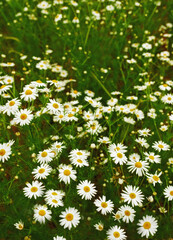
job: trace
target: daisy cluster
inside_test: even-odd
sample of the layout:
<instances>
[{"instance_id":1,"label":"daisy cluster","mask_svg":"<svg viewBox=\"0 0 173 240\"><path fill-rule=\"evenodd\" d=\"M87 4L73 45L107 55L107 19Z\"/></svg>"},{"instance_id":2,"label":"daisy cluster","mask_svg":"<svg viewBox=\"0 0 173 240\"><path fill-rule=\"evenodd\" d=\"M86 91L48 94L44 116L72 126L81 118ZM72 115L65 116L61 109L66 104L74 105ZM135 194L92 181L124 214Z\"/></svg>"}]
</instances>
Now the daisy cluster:
<instances>
[{"instance_id":1,"label":"daisy cluster","mask_svg":"<svg viewBox=\"0 0 173 240\"><path fill-rule=\"evenodd\" d=\"M169 221L172 212L173 190L173 157L171 151L172 144L173 104L173 81L169 75L169 70L173 63L171 56L171 31L173 26L169 21L158 26L157 34L146 29L140 37L135 30L135 21L128 22L128 17L132 15L136 19L136 14L140 15L145 3L126 1L103 0L95 1L72 1L56 0L52 1L29 1L21 12L15 7L16 12L13 18L13 23L21 32L22 19L33 25L38 24L38 29L46 27L45 22L49 23L53 32L62 42L64 49L57 53L54 49L57 40L46 45L43 53L30 55L29 51L20 52L13 50L18 55L13 58L1 53L0 74L0 125L4 132L0 139L0 163L2 178L4 184L2 188L3 204L8 205L14 217L10 217L10 229L20 230L20 237L25 240L36 239L41 239L40 230L45 234L45 239L61 240L76 239L99 239L118 240L146 238L159 240L159 235L164 229L164 221ZM100 45L99 41L94 42L94 37L98 32L102 35L108 36L109 40L105 45L117 39L123 44L122 53L113 57L116 62L112 63L112 58L107 57L108 65L100 67L99 60L104 61L100 55L95 62L91 64L94 53L89 50L93 44L89 39L90 34L94 44ZM152 16L160 11L161 1L150 1L149 9L145 14ZM19 42L18 35L10 39ZM111 48L107 47L108 55L111 55ZM5 4L10 6L11 2L7 0ZM9 39L2 34L1 38ZM45 38L51 37L45 33ZM81 47L78 42L81 37ZM150 8L155 10L150 13Z\"/></svg>"}]
</instances>

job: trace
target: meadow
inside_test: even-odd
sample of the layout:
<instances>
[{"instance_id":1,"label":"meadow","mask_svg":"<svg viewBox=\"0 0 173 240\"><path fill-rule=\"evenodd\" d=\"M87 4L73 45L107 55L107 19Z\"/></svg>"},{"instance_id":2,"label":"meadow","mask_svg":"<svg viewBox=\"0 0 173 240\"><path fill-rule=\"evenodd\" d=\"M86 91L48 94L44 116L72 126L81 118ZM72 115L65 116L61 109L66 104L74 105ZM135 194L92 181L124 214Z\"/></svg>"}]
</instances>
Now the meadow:
<instances>
[{"instance_id":1,"label":"meadow","mask_svg":"<svg viewBox=\"0 0 173 240\"><path fill-rule=\"evenodd\" d=\"M173 2L169 0L121 0L48 0L44 1L32 0L0 0L0 152L0 240L140 240L173 240L173 157L172 153L173 137L173 88L172 71L173 61L172 56Z\"/></svg>"}]
</instances>

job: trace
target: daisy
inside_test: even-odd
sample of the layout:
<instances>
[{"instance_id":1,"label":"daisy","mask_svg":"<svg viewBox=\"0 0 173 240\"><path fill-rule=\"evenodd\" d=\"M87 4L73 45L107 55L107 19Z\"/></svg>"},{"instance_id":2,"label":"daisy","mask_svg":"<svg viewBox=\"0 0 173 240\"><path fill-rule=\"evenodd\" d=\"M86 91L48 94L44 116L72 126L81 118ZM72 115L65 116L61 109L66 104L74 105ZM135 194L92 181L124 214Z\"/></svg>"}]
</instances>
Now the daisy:
<instances>
[{"instance_id":1,"label":"daisy","mask_svg":"<svg viewBox=\"0 0 173 240\"><path fill-rule=\"evenodd\" d=\"M132 161L139 161L140 159L140 155L136 153L132 153L134 154L129 155L129 159Z\"/></svg>"},{"instance_id":2,"label":"daisy","mask_svg":"<svg viewBox=\"0 0 173 240\"><path fill-rule=\"evenodd\" d=\"M24 195L29 198L35 197L33 198L37 199L35 198L40 197L43 195L44 191L45 188L41 182L36 181L32 181L32 184L28 183L27 184L26 183L27 187L24 187L23 192L24 190Z\"/></svg>"},{"instance_id":3,"label":"daisy","mask_svg":"<svg viewBox=\"0 0 173 240\"><path fill-rule=\"evenodd\" d=\"M0 161L4 162L5 161L9 159L12 152L11 149L11 145L8 143L2 143L4 144L0 144Z\"/></svg>"},{"instance_id":4,"label":"daisy","mask_svg":"<svg viewBox=\"0 0 173 240\"><path fill-rule=\"evenodd\" d=\"M145 157L146 155L145 160L147 160L152 163L160 163L161 161L160 156L159 155L155 155L155 153L153 152L148 152L150 153L144 152Z\"/></svg>"},{"instance_id":5,"label":"daisy","mask_svg":"<svg viewBox=\"0 0 173 240\"><path fill-rule=\"evenodd\" d=\"M57 112L56 115L53 116L53 121L56 122L60 123L66 121L66 115L61 111L62 112Z\"/></svg>"},{"instance_id":6,"label":"daisy","mask_svg":"<svg viewBox=\"0 0 173 240\"><path fill-rule=\"evenodd\" d=\"M128 167L129 171L133 173L134 172L139 176L146 175L146 174L148 171L149 165L147 161L135 160L133 160L129 162L126 164L130 166Z\"/></svg>"},{"instance_id":7,"label":"daisy","mask_svg":"<svg viewBox=\"0 0 173 240\"><path fill-rule=\"evenodd\" d=\"M24 228L24 224L20 219L20 221L14 224L14 225L18 230L22 230Z\"/></svg>"},{"instance_id":8,"label":"daisy","mask_svg":"<svg viewBox=\"0 0 173 240\"><path fill-rule=\"evenodd\" d=\"M16 124L20 124L21 126L30 124L30 123L32 120L34 116L33 115L32 113L31 115L31 111L26 109L22 109L16 112L15 113L15 118L13 120Z\"/></svg>"},{"instance_id":9,"label":"daisy","mask_svg":"<svg viewBox=\"0 0 173 240\"><path fill-rule=\"evenodd\" d=\"M85 160L90 154L91 153L85 150L84 150L75 149L71 151L69 155L70 160L74 160L79 159L77 158L84 159Z\"/></svg>"},{"instance_id":10,"label":"daisy","mask_svg":"<svg viewBox=\"0 0 173 240\"><path fill-rule=\"evenodd\" d=\"M103 138L99 138L98 141L99 143L106 144L110 144L110 140L109 137L101 137Z\"/></svg>"},{"instance_id":11,"label":"daisy","mask_svg":"<svg viewBox=\"0 0 173 240\"><path fill-rule=\"evenodd\" d=\"M52 238L54 239L52 240L65 240L67 239L61 236L57 236Z\"/></svg>"},{"instance_id":12,"label":"daisy","mask_svg":"<svg viewBox=\"0 0 173 240\"><path fill-rule=\"evenodd\" d=\"M130 185L129 185L125 187L125 191L124 189L122 194L121 195L121 196L125 202L129 203L127 204L131 203L133 207L136 206L138 206L142 204L144 197L144 196L141 191L140 189L139 191L139 187L135 187L134 185L134 187Z\"/></svg>"},{"instance_id":13,"label":"daisy","mask_svg":"<svg viewBox=\"0 0 173 240\"><path fill-rule=\"evenodd\" d=\"M65 148L65 147L62 142L59 142L58 141L54 142L51 146L52 151L53 150L56 150L58 153L62 152L63 148Z\"/></svg>"},{"instance_id":14,"label":"daisy","mask_svg":"<svg viewBox=\"0 0 173 240\"><path fill-rule=\"evenodd\" d=\"M117 144L111 144L108 149L109 149L110 154L116 153L118 151L122 153L128 152L127 151L127 146L123 145L125 144L119 143Z\"/></svg>"},{"instance_id":15,"label":"daisy","mask_svg":"<svg viewBox=\"0 0 173 240\"><path fill-rule=\"evenodd\" d=\"M65 194L62 190L58 190L50 189L52 190L47 190L45 194L45 199L46 201L50 199L55 199L53 198L60 199L61 200L65 195Z\"/></svg>"},{"instance_id":16,"label":"daisy","mask_svg":"<svg viewBox=\"0 0 173 240\"><path fill-rule=\"evenodd\" d=\"M123 205L125 206L121 206L119 209L119 211L122 216L122 220L127 223L132 222L134 221L135 213L136 211L131 207L127 205Z\"/></svg>"},{"instance_id":17,"label":"daisy","mask_svg":"<svg viewBox=\"0 0 173 240\"><path fill-rule=\"evenodd\" d=\"M60 111L60 112L63 111L62 105L60 103L53 99L50 99L50 101L47 105L46 107L50 113L51 114L55 114Z\"/></svg>"},{"instance_id":18,"label":"daisy","mask_svg":"<svg viewBox=\"0 0 173 240\"><path fill-rule=\"evenodd\" d=\"M161 171L158 175L156 170L155 174L150 174L146 175L148 176L148 182L153 184L155 186L156 183L160 183L161 185L162 181L160 179L160 175L161 177L162 173Z\"/></svg>"},{"instance_id":19,"label":"daisy","mask_svg":"<svg viewBox=\"0 0 173 240\"><path fill-rule=\"evenodd\" d=\"M0 88L0 95L5 92L9 90L9 89L13 87L10 85L1 85Z\"/></svg>"},{"instance_id":20,"label":"daisy","mask_svg":"<svg viewBox=\"0 0 173 240\"><path fill-rule=\"evenodd\" d=\"M150 236L148 235L152 235L152 236L157 232L158 224L157 220L154 217L146 215L146 216L143 217L143 219L139 221L137 225L139 226L138 229L138 234L139 234L143 237L145 236L147 238Z\"/></svg>"},{"instance_id":21,"label":"daisy","mask_svg":"<svg viewBox=\"0 0 173 240\"><path fill-rule=\"evenodd\" d=\"M111 154L111 156L113 159L116 165L117 164L120 163L118 164L122 165L127 162L127 158L124 153L123 153L119 151L118 151L115 153Z\"/></svg>"},{"instance_id":22,"label":"daisy","mask_svg":"<svg viewBox=\"0 0 173 240\"><path fill-rule=\"evenodd\" d=\"M33 169L32 174L34 174L34 178L37 179L46 179L48 175L49 175L52 170L52 169L49 165L45 164L41 164L43 165L36 167L38 168Z\"/></svg>"},{"instance_id":23,"label":"daisy","mask_svg":"<svg viewBox=\"0 0 173 240\"><path fill-rule=\"evenodd\" d=\"M173 95L172 94L168 94L164 96L161 98L161 99L163 103L172 104L173 104Z\"/></svg>"},{"instance_id":24,"label":"daisy","mask_svg":"<svg viewBox=\"0 0 173 240\"><path fill-rule=\"evenodd\" d=\"M51 219L51 212L52 214L51 210L47 210L49 209L44 205L45 206L39 205L35 205L34 210L34 216L33 216L35 221L37 221L44 224L46 219L50 221Z\"/></svg>"},{"instance_id":25,"label":"daisy","mask_svg":"<svg viewBox=\"0 0 173 240\"><path fill-rule=\"evenodd\" d=\"M102 222L100 222L96 224L93 226L97 229L95 230L102 231L104 228L104 226Z\"/></svg>"},{"instance_id":26,"label":"daisy","mask_svg":"<svg viewBox=\"0 0 173 240\"><path fill-rule=\"evenodd\" d=\"M69 207L70 208L66 208L65 211L61 212L60 216L58 217L62 218L60 220L60 225L64 227L64 228L68 228L70 230L73 226L75 227L79 224L80 220L81 219L80 214L77 209Z\"/></svg>"},{"instance_id":27,"label":"daisy","mask_svg":"<svg viewBox=\"0 0 173 240\"><path fill-rule=\"evenodd\" d=\"M52 207L55 207L64 206L63 202L60 198L59 200L59 197L55 197L57 196L50 198L46 198L45 200L48 205Z\"/></svg>"},{"instance_id":28,"label":"daisy","mask_svg":"<svg viewBox=\"0 0 173 240\"><path fill-rule=\"evenodd\" d=\"M117 211L114 215L113 213L114 220L116 220L120 222L120 220L123 216L121 212L119 211Z\"/></svg>"},{"instance_id":29,"label":"daisy","mask_svg":"<svg viewBox=\"0 0 173 240\"><path fill-rule=\"evenodd\" d=\"M75 159L70 160L72 161L70 162L77 167L89 166L89 165L88 161L83 159L79 157Z\"/></svg>"},{"instance_id":30,"label":"daisy","mask_svg":"<svg viewBox=\"0 0 173 240\"><path fill-rule=\"evenodd\" d=\"M170 146L162 141L157 141L159 142L154 142L154 144L152 146L154 149L159 151L160 153L161 150L166 151L170 150Z\"/></svg>"},{"instance_id":31,"label":"daisy","mask_svg":"<svg viewBox=\"0 0 173 240\"><path fill-rule=\"evenodd\" d=\"M65 121L69 122L70 121L78 121L78 118L74 116L76 115L71 111L69 111L65 116Z\"/></svg>"},{"instance_id":32,"label":"daisy","mask_svg":"<svg viewBox=\"0 0 173 240\"><path fill-rule=\"evenodd\" d=\"M77 186L78 191L77 192L82 198L82 199L84 198L86 200L91 200L92 197L95 196L95 195L97 192L95 185L90 182L91 181L85 180L84 181L80 181L80 182Z\"/></svg>"},{"instance_id":33,"label":"daisy","mask_svg":"<svg viewBox=\"0 0 173 240\"><path fill-rule=\"evenodd\" d=\"M111 213L113 211L114 205L112 201L110 200L106 201L106 196L101 196L103 197L99 197L99 199L95 200L94 203L97 208L98 209L96 210L101 212L101 214L106 215L107 213Z\"/></svg>"},{"instance_id":34,"label":"daisy","mask_svg":"<svg viewBox=\"0 0 173 240\"><path fill-rule=\"evenodd\" d=\"M85 125L86 129L87 132L93 135L96 134L97 135L103 131L102 127L97 120L92 120L88 121Z\"/></svg>"},{"instance_id":35,"label":"daisy","mask_svg":"<svg viewBox=\"0 0 173 240\"><path fill-rule=\"evenodd\" d=\"M147 139L141 138L140 137L135 140L135 141L141 145L143 147L148 148L149 146L146 140Z\"/></svg>"},{"instance_id":36,"label":"daisy","mask_svg":"<svg viewBox=\"0 0 173 240\"><path fill-rule=\"evenodd\" d=\"M114 225L116 226L111 227L107 232L108 238L110 240L125 240L126 238L125 232L123 228L122 230L119 226Z\"/></svg>"},{"instance_id":37,"label":"daisy","mask_svg":"<svg viewBox=\"0 0 173 240\"><path fill-rule=\"evenodd\" d=\"M38 97L37 89L33 88L32 88L28 86L29 87L25 87L23 92L21 94L20 92L21 98L22 99L24 99L24 101L32 101L36 99L36 97Z\"/></svg>"},{"instance_id":38,"label":"daisy","mask_svg":"<svg viewBox=\"0 0 173 240\"><path fill-rule=\"evenodd\" d=\"M165 188L163 194L164 192L165 198L168 198L168 201L172 201L173 199L173 186L170 185Z\"/></svg>"},{"instance_id":39,"label":"daisy","mask_svg":"<svg viewBox=\"0 0 173 240\"><path fill-rule=\"evenodd\" d=\"M8 116L12 115L10 114L15 114L15 113L18 109L21 104L20 99L19 101L16 97L15 99L12 99L8 101L5 105L3 109L3 113L7 113Z\"/></svg>"},{"instance_id":40,"label":"daisy","mask_svg":"<svg viewBox=\"0 0 173 240\"><path fill-rule=\"evenodd\" d=\"M71 179L75 181L76 179L76 172L77 174L76 170L73 170L71 166L63 165L61 165L59 169L59 180L65 182L65 184L70 184L70 181Z\"/></svg>"},{"instance_id":41,"label":"daisy","mask_svg":"<svg viewBox=\"0 0 173 240\"><path fill-rule=\"evenodd\" d=\"M54 156L54 153L51 152L51 149L45 149L47 150L40 151L38 155L37 156L37 161L41 163L46 163L51 162Z\"/></svg>"},{"instance_id":42,"label":"daisy","mask_svg":"<svg viewBox=\"0 0 173 240\"><path fill-rule=\"evenodd\" d=\"M138 130L139 135L142 136L146 137L152 135L150 133L150 129L144 128L146 129L140 130Z\"/></svg>"}]
</instances>

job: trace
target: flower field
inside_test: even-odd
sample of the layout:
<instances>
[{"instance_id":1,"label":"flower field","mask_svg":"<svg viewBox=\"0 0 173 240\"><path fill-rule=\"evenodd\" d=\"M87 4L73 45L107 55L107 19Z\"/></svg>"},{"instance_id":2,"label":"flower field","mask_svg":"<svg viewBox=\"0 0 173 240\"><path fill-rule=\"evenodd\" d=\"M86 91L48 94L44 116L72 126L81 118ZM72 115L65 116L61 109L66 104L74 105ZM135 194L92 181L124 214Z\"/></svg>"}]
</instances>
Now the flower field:
<instances>
[{"instance_id":1,"label":"flower field","mask_svg":"<svg viewBox=\"0 0 173 240\"><path fill-rule=\"evenodd\" d=\"M173 101L172 58L173 2L169 0L124 0L120 1L112 0L49 0L45 1L31 0L0 0L0 178L0 240L146 240L173 240L173 157L172 153L173 137Z\"/></svg>"}]
</instances>

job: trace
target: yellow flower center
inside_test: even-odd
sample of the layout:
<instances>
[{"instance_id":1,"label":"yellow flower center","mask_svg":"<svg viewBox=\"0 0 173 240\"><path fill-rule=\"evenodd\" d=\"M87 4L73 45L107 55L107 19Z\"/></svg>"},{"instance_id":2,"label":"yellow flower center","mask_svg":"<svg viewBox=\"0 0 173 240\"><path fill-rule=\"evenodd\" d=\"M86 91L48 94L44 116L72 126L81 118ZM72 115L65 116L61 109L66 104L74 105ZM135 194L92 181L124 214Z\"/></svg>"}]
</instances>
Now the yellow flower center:
<instances>
[{"instance_id":1,"label":"yellow flower center","mask_svg":"<svg viewBox=\"0 0 173 240\"><path fill-rule=\"evenodd\" d=\"M163 84L164 88L165 87L169 86L167 84Z\"/></svg>"},{"instance_id":2,"label":"yellow flower center","mask_svg":"<svg viewBox=\"0 0 173 240\"><path fill-rule=\"evenodd\" d=\"M44 210L39 210L39 214L40 216L44 216L46 213L46 211Z\"/></svg>"},{"instance_id":3,"label":"yellow flower center","mask_svg":"<svg viewBox=\"0 0 173 240\"><path fill-rule=\"evenodd\" d=\"M59 195L55 192L52 192L52 195Z\"/></svg>"},{"instance_id":4,"label":"yellow flower center","mask_svg":"<svg viewBox=\"0 0 173 240\"><path fill-rule=\"evenodd\" d=\"M170 195L173 196L173 191L170 191Z\"/></svg>"},{"instance_id":5,"label":"yellow flower center","mask_svg":"<svg viewBox=\"0 0 173 240\"><path fill-rule=\"evenodd\" d=\"M73 114L71 113L67 115L69 116L67 117L73 117Z\"/></svg>"},{"instance_id":6,"label":"yellow flower center","mask_svg":"<svg viewBox=\"0 0 173 240\"><path fill-rule=\"evenodd\" d=\"M15 103L15 101L10 101L9 104L9 106L13 106Z\"/></svg>"},{"instance_id":7,"label":"yellow flower center","mask_svg":"<svg viewBox=\"0 0 173 240\"><path fill-rule=\"evenodd\" d=\"M39 169L38 173L39 172L41 174L45 172L45 170L46 169L43 168Z\"/></svg>"},{"instance_id":8,"label":"yellow flower center","mask_svg":"<svg viewBox=\"0 0 173 240\"><path fill-rule=\"evenodd\" d=\"M4 156L6 152L4 149L0 149L0 156Z\"/></svg>"},{"instance_id":9,"label":"yellow flower center","mask_svg":"<svg viewBox=\"0 0 173 240\"><path fill-rule=\"evenodd\" d=\"M164 146L161 144L159 144L158 147L162 149Z\"/></svg>"},{"instance_id":10,"label":"yellow flower center","mask_svg":"<svg viewBox=\"0 0 173 240\"><path fill-rule=\"evenodd\" d=\"M68 213L65 218L66 218L67 221L72 221L74 217L73 218L73 214L69 213Z\"/></svg>"},{"instance_id":11,"label":"yellow flower center","mask_svg":"<svg viewBox=\"0 0 173 240\"><path fill-rule=\"evenodd\" d=\"M151 227L151 223L149 222L145 222L143 225L144 229L150 229Z\"/></svg>"},{"instance_id":12,"label":"yellow flower center","mask_svg":"<svg viewBox=\"0 0 173 240\"><path fill-rule=\"evenodd\" d=\"M152 160L154 160L154 156L149 155L151 156L148 157Z\"/></svg>"},{"instance_id":13,"label":"yellow flower center","mask_svg":"<svg viewBox=\"0 0 173 240\"><path fill-rule=\"evenodd\" d=\"M25 93L27 95L31 95L32 93L32 91L30 90L26 90Z\"/></svg>"},{"instance_id":14,"label":"yellow flower center","mask_svg":"<svg viewBox=\"0 0 173 240\"><path fill-rule=\"evenodd\" d=\"M77 162L82 163L84 162L80 159L77 159Z\"/></svg>"},{"instance_id":15,"label":"yellow flower center","mask_svg":"<svg viewBox=\"0 0 173 240\"><path fill-rule=\"evenodd\" d=\"M56 109L60 108L59 107L59 104L55 103L53 103L53 107Z\"/></svg>"},{"instance_id":16,"label":"yellow flower center","mask_svg":"<svg viewBox=\"0 0 173 240\"><path fill-rule=\"evenodd\" d=\"M90 192L90 187L86 186L83 188L85 192Z\"/></svg>"},{"instance_id":17,"label":"yellow flower center","mask_svg":"<svg viewBox=\"0 0 173 240\"><path fill-rule=\"evenodd\" d=\"M101 205L104 209L105 208L109 205L105 202L102 202Z\"/></svg>"},{"instance_id":18,"label":"yellow flower center","mask_svg":"<svg viewBox=\"0 0 173 240\"><path fill-rule=\"evenodd\" d=\"M171 99L171 97L168 97L169 102Z\"/></svg>"},{"instance_id":19,"label":"yellow flower center","mask_svg":"<svg viewBox=\"0 0 173 240\"><path fill-rule=\"evenodd\" d=\"M64 171L64 175L69 176L71 173L71 171L67 169L65 170Z\"/></svg>"},{"instance_id":20,"label":"yellow flower center","mask_svg":"<svg viewBox=\"0 0 173 240\"><path fill-rule=\"evenodd\" d=\"M42 81L40 80L35 81L38 83L42 83Z\"/></svg>"},{"instance_id":21,"label":"yellow flower center","mask_svg":"<svg viewBox=\"0 0 173 240\"><path fill-rule=\"evenodd\" d=\"M120 158L124 157L123 156L122 153L117 153L117 157Z\"/></svg>"},{"instance_id":22,"label":"yellow flower center","mask_svg":"<svg viewBox=\"0 0 173 240\"><path fill-rule=\"evenodd\" d=\"M103 230L103 226L99 225L98 228L99 230Z\"/></svg>"},{"instance_id":23,"label":"yellow flower center","mask_svg":"<svg viewBox=\"0 0 173 240\"><path fill-rule=\"evenodd\" d=\"M21 113L20 118L23 120L27 119L27 115L26 114L22 114Z\"/></svg>"},{"instance_id":24,"label":"yellow flower center","mask_svg":"<svg viewBox=\"0 0 173 240\"><path fill-rule=\"evenodd\" d=\"M129 210L125 210L124 214L127 216L130 216L130 211Z\"/></svg>"},{"instance_id":25,"label":"yellow flower center","mask_svg":"<svg viewBox=\"0 0 173 240\"><path fill-rule=\"evenodd\" d=\"M134 193L130 193L129 195L131 199L135 199L136 198L136 194Z\"/></svg>"},{"instance_id":26,"label":"yellow flower center","mask_svg":"<svg viewBox=\"0 0 173 240\"><path fill-rule=\"evenodd\" d=\"M73 93L76 94L79 92L76 90L74 90Z\"/></svg>"},{"instance_id":27,"label":"yellow flower center","mask_svg":"<svg viewBox=\"0 0 173 240\"><path fill-rule=\"evenodd\" d=\"M37 192L38 190L38 188L37 187L33 187L29 190L31 190L31 192Z\"/></svg>"},{"instance_id":28,"label":"yellow flower center","mask_svg":"<svg viewBox=\"0 0 173 240\"><path fill-rule=\"evenodd\" d=\"M2 85L0 88L1 89L5 88L6 86L7 85Z\"/></svg>"},{"instance_id":29,"label":"yellow flower center","mask_svg":"<svg viewBox=\"0 0 173 240\"><path fill-rule=\"evenodd\" d=\"M154 175L153 177L154 181L159 181L160 178L158 176Z\"/></svg>"},{"instance_id":30,"label":"yellow flower center","mask_svg":"<svg viewBox=\"0 0 173 240\"><path fill-rule=\"evenodd\" d=\"M61 146L60 145L56 145L56 148L60 148Z\"/></svg>"},{"instance_id":31,"label":"yellow flower center","mask_svg":"<svg viewBox=\"0 0 173 240\"><path fill-rule=\"evenodd\" d=\"M142 163L140 162L136 162L135 165L135 167L140 168L142 167Z\"/></svg>"},{"instance_id":32,"label":"yellow flower center","mask_svg":"<svg viewBox=\"0 0 173 240\"><path fill-rule=\"evenodd\" d=\"M114 232L113 234L115 238L119 238L120 237L120 233L118 232Z\"/></svg>"},{"instance_id":33,"label":"yellow flower center","mask_svg":"<svg viewBox=\"0 0 173 240\"><path fill-rule=\"evenodd\" d=\"M60 113L59 118L63 118L63 115L61 114Z\"/></svg>"},{"instance_id":34,"label":"yellow flower center","mask_svg":"<svg viewBox=\"0 0 173 240\"><path fill-rule=\"evenodd\" d=\"M23 225L21 224L18 225L18 226L21 231L23 229Z\"/></svg>"},{"instance_id":35,"label":"yellow flower center","mask_svg":"<svg viewBox=\"0 0 173 240\"><path fill-rule=\"evenodd\" d=\"M58 203L59 202L55 199L52 199L53 204L54 203Z\"/></svg>"},{"instance_id":36,"label":"yellow flower center","mask_svg":"<svg viewBox=\"0 0 173 240\"><path fill-rule=\"evenodd\" d=\"M46 151L43 151L41 154L42 157L46 157L48 155Z\"/></svg>"},{"instance_id":37,"label":"yellow flower center","mask_svg":"<svg viewBox=\"0 0 173 240\"><path fill-rule=\"evenodd\" d=\"M77 152L77 155L82 155L82 153L81 152Z\"/></svg>"}]
</instances>

